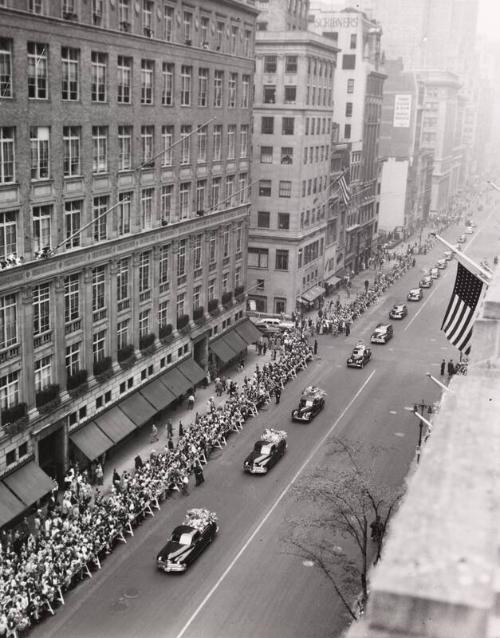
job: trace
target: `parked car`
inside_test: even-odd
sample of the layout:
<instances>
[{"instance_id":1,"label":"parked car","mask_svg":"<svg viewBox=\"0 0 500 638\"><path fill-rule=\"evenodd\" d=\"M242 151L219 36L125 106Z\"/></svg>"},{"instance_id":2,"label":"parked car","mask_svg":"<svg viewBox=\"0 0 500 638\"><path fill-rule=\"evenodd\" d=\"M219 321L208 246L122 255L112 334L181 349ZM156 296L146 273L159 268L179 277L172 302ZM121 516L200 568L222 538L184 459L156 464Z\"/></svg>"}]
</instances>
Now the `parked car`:
<instances>
[{"instance_id":1,"label":"parked car","mask_svg":"<svg viewBox=\"0 0 500 638\"><path fill-rule=\"evenodd\" d=\"M326 392L320 388L315 386L308 386L303 392L300 398L298 407L291 412L292 420L301 422L310 423L313 418L324 408L325 402Z\"/></svg>"},{"instance_id":2,"label":"parked car","mask_svg":"<svg viewBox=\"0 0 500 638\"><path fill-rule=\"evenodd\" d=\"M420 288L429 288L431 287L433 283L433 279L430 275L426 275L420 280L419 285Z\"/></svg>"},{"instance_id":3,"label":"parked car","mask_svg":"<svg viewBox=\"0 0 500 638\"><path fill-rule=\"evenodd\" d=\"M243 464L243 468L245 472L253 474L265 474L284 456L287 446L286 440L287 436L286 432L268 427L263 433L260 440L255 443L253 451L248 455Z\"/></svg>"},{"instance_id":4,"label":"parked car","mask_svg":"<svg viewBox=\"0 0 500 638\"><path fill-rule=\"evenodd\" d=\"M407 316L408 312L408 310L406 304L395 304L391 310L389 314L389 318L397 320L402 319Z\"/></svg>"},{"instance_id":5,"label":"parked car","mask_svg":"<svg viewBox=\"0 0 500 638\"><path fill-rule=\"evenodd\" d=\"M187 511L183 523L175 528L167 542L157 555L157 568L164 572L184 572L191 563L208 547L215 538L218 532L217 517L215 513L203 508L195 508Z\"/></svg>"},{"instance_id":6,"label":"parked car","mask_svg":"<svg viewBox=\"0 0 500 638\"><path fill-rule=\"evenodd\" d=\"M432 279L438 279L440 275L439 270L437 267L434 267L430 269L430 275Z\"/></svg>"},{"instance_id":7,"label":"parked car","mask_svg":"<svg viewBox=\"0 0 500 638\"><path fill-rule=\"evenodd\" d=\"M391 324L387 323L382 323L377 325L370 339L371 343L380 344L386 344L393 336L393 328Z\"/></svg>"},{"instance_id":8,"label":"parked car","mask_svg":"<svg viewBox=\"0 0 500 638\"><path fill-rule=\"evenodd\" d=\"M347 367L364 368L365 364L371 359L371 349L363 343L359 342L354 348L350 356L347 360Z\"/></svg>"},{"instance_id":9,"label":"parked car","mask_svg":"<svg viewBox=\"0 0 500 638\"><path fill-rule=\"evenodd\" d=\"M447 263L446 259L443 258L438 260L436 266L439 269L446 269L447 265Z\"/></svg>"},{"instance_id":10,"label":"parked car","mask_svg":"<svg viewBox=\"0 0 500 638\"><path fill-rule=\"evenodd\" d=\"M251 319L256 326L258 328L263 332L268 331L269 328L273 329L274 328L278 331L282 331L289 330L293 329L295 325L293 321L276 317L251 317Z\"/></svg>"},{"instance_id":11,"label":"parked car","mask_svg":"<svg viewBox=\"0 0 500 638\"><path fill-rule=\"evenodd\" d=\"M423 293L422 288L418 287L419 288L414 288L409 291L407 295L407 300L410 301L420 301L423 297Z\"/></svg>"},{"instance_id":12,"label":"parked car","mask_svg":"<svg viewBox=\"0 0 500 638\"><path fill-rule=\"evenodd\" d=\"M444 258L446 261L450 261L453 257L453 255L452 251L445 251L444 254Z\"/></svg>"}]
</instances>

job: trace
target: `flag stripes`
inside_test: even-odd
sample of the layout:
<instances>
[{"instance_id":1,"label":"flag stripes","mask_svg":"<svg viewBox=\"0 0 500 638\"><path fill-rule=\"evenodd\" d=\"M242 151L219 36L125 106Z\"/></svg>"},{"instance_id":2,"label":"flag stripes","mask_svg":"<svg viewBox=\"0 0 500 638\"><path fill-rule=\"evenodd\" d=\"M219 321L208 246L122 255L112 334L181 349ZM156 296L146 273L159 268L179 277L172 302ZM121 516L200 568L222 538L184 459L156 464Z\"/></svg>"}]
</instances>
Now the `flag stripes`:
<instances>
[{"instance_id":1,"label":"flag stripes","mask_svg":"<svg viewBox=\"0 0 500 638\"><path fill-rule=\"evenodd\" d=\"M338 181L342 198L344 203L347 207L348 204L351 199L351 193L346 181L345 174L342 174Z\"/></svg>"}]
</instances>

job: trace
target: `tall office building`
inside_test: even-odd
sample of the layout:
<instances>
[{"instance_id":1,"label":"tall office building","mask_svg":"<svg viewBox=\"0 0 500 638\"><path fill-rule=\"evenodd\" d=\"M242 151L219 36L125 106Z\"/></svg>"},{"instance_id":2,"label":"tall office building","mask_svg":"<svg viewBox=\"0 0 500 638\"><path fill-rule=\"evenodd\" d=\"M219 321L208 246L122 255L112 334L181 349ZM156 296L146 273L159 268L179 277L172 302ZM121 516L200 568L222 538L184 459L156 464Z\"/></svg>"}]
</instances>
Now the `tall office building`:
<instances>
[{"instance_id":1,"label":"tall office building","mask_svg":"<svg viewBox=\"0 0 500 638\"><path fill-rule=\"evenodd\" d=\"M41 495L16 493L16 483L40 474L39 466L59 478L72 457L86 463L104 453L203 378L208 366L219 367L253 340L243 316L250 184L250 138L256 9L253 1L59 0L3 0L0 9L0 251L3 269L0 273L0 476L9 475L9 490L15 492L14 510L21 510Z\"/></svg>"}]
</instances>

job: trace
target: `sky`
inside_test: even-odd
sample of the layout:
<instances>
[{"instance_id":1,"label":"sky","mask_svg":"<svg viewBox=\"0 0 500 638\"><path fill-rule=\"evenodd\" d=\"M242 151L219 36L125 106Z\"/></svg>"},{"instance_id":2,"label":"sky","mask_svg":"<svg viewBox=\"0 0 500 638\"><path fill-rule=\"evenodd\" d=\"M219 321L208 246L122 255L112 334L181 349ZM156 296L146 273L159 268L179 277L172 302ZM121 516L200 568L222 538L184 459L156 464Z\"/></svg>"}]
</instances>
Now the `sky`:
<instances>
[{"instance_id":1,"label":"sky","mask_svg":"<svg viewBox=\"0 0 500 638\"><path fill-rule=\"evenodd\" d=\"M478 29L478 33L483 33L496 38L500 37L500 0L479 0L480 10L479 8Z\"/></svg>"}]
</instances>

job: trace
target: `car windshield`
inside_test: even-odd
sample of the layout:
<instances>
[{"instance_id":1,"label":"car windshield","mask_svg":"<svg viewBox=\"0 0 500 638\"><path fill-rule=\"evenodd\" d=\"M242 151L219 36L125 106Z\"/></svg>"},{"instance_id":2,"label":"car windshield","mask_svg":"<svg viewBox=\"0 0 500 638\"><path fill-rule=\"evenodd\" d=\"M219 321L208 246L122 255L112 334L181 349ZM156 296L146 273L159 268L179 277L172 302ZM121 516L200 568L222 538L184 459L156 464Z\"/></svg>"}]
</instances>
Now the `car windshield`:
<instances>
[{"instance_id":1,"label":"car windshield","mask_svg":"<svg viewBox=\"0 0 500 638\"><path fill-rule=\"evenodd\" d=\"M312 399L308 399L304 401L304 407L308 408L313 406L313 401Z\"/></svg>"},{"instance_id":2,"label":"car windshield","mask_svg":"<svg viewBox=\"0 0 500 638\"><path fill-rule=\"evenodd\" d=\"M363 354L363 350L361 349L354 349L352 355L354 357L361 357Z\"/></svg>"},{"instance_id":3,"label":"car windshield","mask_svg":"<svg viewBox=\"0 0 500 638\"><path fill-rule=\"evenodd\" d=\"M178 543L182 545L190 545L192 541L194 530L189 532L183 531L185 532L175 531L172 535L171 540Z\"/></svg>"}]
</instances>

